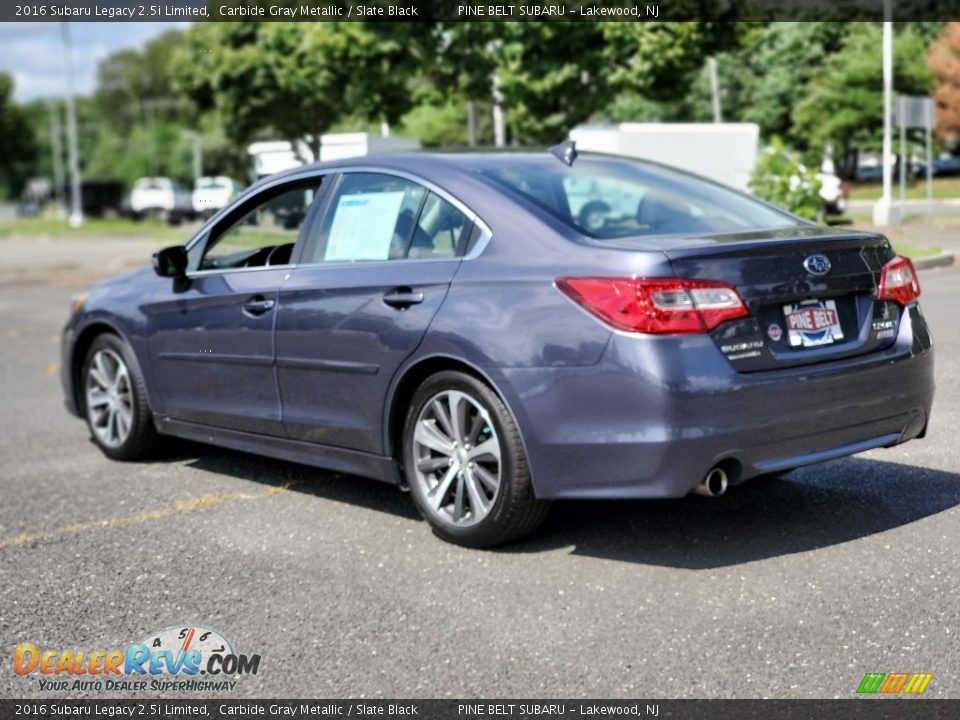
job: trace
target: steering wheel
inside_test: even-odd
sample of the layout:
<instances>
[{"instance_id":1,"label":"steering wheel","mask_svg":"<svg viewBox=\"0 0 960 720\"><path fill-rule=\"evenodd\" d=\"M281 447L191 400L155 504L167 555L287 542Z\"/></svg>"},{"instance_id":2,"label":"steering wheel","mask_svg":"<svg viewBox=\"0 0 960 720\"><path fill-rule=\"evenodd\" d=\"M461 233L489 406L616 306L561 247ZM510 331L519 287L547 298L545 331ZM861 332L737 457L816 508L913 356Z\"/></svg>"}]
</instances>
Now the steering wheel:
<instances>
[{"instance_id":1,"label":"steering wheel","mask_svg":"<svg viewBox=\"0 0 960 720\"><path fill-rule=\"evenodd\" d=\"M288 264L292 253L293 246L292 242L287 244L279 245L271 249L266 258L264 264L268 266Z\"/></svg>"}]
</instances>

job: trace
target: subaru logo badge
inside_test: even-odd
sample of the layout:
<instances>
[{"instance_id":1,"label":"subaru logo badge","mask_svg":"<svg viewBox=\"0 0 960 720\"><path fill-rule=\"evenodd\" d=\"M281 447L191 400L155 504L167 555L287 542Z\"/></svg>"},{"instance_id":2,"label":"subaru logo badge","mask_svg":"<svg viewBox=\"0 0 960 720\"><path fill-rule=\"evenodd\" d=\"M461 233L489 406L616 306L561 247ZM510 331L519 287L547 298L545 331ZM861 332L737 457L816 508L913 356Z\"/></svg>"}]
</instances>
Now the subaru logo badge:
<instances>
[{"instance_id":1,"label":"subaru logo badge","mask_svg":"<svg viewBox=\"0 0 960 720\"><path fill-rule=\"evenodd\" d=\"M820 276L827 274L831 268L831 264L828 258L821 254L816 254L807 257L803 263L804 267L810 274Z\"/></svg>"}]
</instances>

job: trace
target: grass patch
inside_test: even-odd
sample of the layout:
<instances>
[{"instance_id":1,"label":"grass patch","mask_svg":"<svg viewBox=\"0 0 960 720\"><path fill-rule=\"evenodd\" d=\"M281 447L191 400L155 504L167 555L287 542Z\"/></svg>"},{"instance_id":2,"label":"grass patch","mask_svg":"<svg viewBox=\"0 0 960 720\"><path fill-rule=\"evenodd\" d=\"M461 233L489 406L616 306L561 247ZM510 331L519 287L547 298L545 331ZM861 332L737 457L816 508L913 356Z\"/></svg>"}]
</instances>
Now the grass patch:
<instances>
[{"instance_id":1,"label":"grass patch","mask_svg":"<svg viewBox=\"0 0 960 720\"><path fill-rule=\"evenodd\" d=\"M10 220L0 220L0 239L15 237L29 237L88 238L92 237L157 240L173 243L184 242L190 238L193 231L190 226L170 226L156 220L148 219L138 222L123 218L89 218L78 228L71 227L66 219L54 217L37 217L35 218L17 218Z\"/></svg>"},{"instance_id":2,"label":"grass patch","mask_svg":"<svg viewBox=\"0 0 960 720\"><path fill-rule=\"evenodd\" d=\"M942 177L933 179L933 199L960 199L960 177ZM850 200L865 200L874 201L879 199L882 193L882 185L878 183L850 183ZM927 199L925 178L906 183L906 199ZM899 199L899 179L895 178L893 183L892 194L894 202Z\"/></svg>"},{"instance_id":3,"label":"grass patch","mask_svg":"<svg viewBox=\"0 0 960 720\"><path fill-rule=\"evenodd\" d=\"M923 246L906 243L894 243L893 246L895 251L899 254L915 259L937 256L941 253L941 249L936 247Z\"/></svg>"}]
</instances>

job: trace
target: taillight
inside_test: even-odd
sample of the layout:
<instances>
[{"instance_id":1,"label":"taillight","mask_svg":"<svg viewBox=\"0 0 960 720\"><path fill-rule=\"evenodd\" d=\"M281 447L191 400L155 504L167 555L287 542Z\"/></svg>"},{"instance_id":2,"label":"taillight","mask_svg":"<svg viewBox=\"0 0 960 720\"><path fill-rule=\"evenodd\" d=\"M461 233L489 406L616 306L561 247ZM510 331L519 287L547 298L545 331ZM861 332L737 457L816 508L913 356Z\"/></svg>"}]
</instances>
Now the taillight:
<instances>
[{"instance_id":1,"label":"taillight","mask_svg":"<svg viewBox=\"0 0 960 720\"><path fill-rule=\"evenodd\" d=\"M905 306L917 300L921 292L915 268L911 260L901 256L896 256L882 267L877 296L879 300L891 300Z\"/></svg>"},{"instance_id":2,"label":"taillight","mask_svg":"<svg viewBox=\"0 0 960 720\"><path fill-rule=\"evenodd\" d=\"M682 334L706 332L726 321L748 315L747 308L734 287L721 281L668 278L589 277L566 277L556 279L556 286L569 297L595 316L617 329L640 333L661 334Z\"/></svg>"}]
</instances>

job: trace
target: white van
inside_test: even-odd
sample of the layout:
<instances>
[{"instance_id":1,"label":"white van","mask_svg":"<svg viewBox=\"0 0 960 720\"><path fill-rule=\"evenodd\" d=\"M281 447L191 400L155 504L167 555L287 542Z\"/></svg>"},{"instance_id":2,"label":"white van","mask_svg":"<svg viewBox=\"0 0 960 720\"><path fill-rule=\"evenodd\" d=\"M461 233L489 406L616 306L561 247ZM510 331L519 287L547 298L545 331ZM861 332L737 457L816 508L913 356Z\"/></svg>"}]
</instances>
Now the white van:
<instances>
[{"instance_id":1,"label":"white van","mask_svg":"<svg viewBox=\"0 0 960 720\"><path fill-rule=\"evenodd\" d=\"M202 218L208 218L227 205L239 192L242 186L231 178L226 176L212 176L196 178L192 195L192 204L193 212Z\"/></svg>"},{"instance_id":2,"label":"white van","mask_svg":"<svg viewBox=\"0 0 960 720\"><path fill-rule=\"evenodd\" d=\"M194 216L191 194L177 182L167 177L142 177L135 182L130 197L130 210L134 218L138 219L148 216L153 216L175 225L185 219L190 219Z\"/></svg>"}]
</instances>

